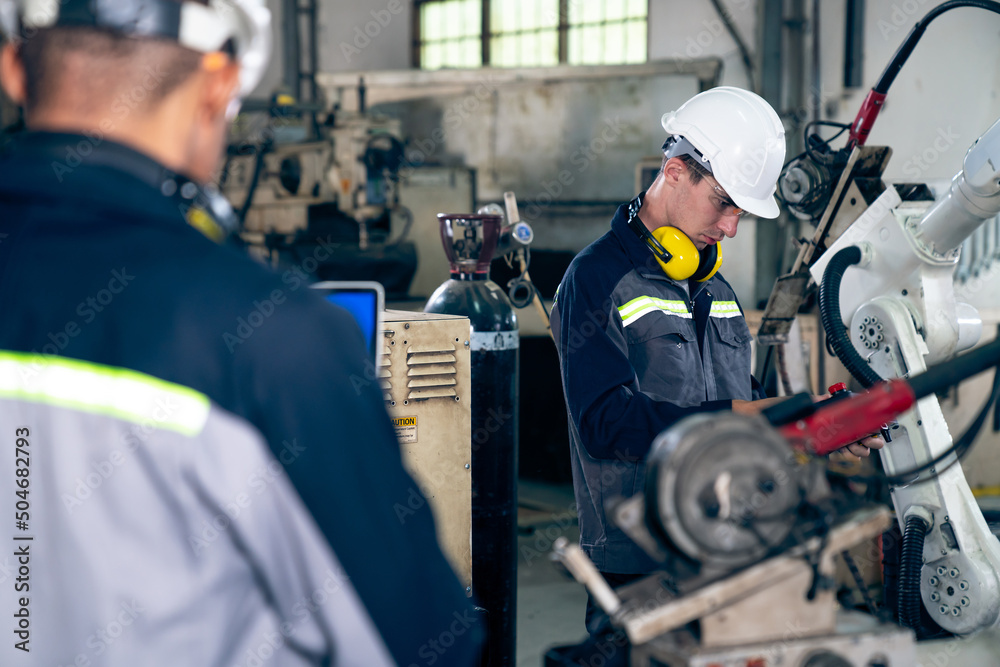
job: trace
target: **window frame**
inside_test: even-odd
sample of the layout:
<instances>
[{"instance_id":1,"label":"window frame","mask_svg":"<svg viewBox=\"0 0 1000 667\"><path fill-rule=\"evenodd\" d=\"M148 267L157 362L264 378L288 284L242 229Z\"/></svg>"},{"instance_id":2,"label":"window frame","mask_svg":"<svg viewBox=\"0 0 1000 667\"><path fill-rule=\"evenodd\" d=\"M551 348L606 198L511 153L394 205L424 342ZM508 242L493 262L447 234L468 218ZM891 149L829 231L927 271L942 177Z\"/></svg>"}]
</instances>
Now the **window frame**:
<instances>
[{"instance_id":1,"label":"window frame","mask_svg":"<svg viewBox=\"0 0 1000 667\"><path fill-rule=\"evenodd\" d=\"M571 26L569 22L569 4L571 0L558 0L559 21L556 29L557 35L557 66L571 65L568 61L568 37ZM490 17L492 0L481 0L481 28L480 32L481 56L481 63L478 67L489 67L494 66L490 63L492 34ZM441 0L413 0L412 23L411 60L412 68L422 70L421 63L421 5ZM649 0L646 0L646 62L649 62Z\"/></svg>"}]
</instances>

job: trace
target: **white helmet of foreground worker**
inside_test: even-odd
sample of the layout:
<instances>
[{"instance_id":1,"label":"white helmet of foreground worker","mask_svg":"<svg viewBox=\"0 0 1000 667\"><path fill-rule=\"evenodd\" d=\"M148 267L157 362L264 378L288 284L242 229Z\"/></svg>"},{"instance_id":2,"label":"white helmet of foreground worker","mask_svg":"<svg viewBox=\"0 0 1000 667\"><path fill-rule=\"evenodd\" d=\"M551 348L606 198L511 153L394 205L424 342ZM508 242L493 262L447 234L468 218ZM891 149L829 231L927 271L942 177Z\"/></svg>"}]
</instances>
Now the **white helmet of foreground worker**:
<instances>
[{"instance_id":1,"label":"white helmet of foreground worker","mask_svg":"<svg viewBox=\"0 0 1000 667\"><path fill-rule=\"evenodd\" d=\"M708 169L737 206L759 217L776 218L780 212L774 197L776 183L784 162L785 152L784 128L776 112L764 99L751 92L733 87L717 87L696 95L675 111L664 114L661 120L663 128L672 135L683 137L701 154L702 164Z\"/></svg>"},{"instance_id":2,"label":"white helmet of foreground worker","mask_svg":"<svg viewBox=\"0 0 1000 667\"><path fill-rule=\"evenodd\" d=\"M36 29L56 26L65 27L92 27L107 28L128 36L168 39L200 53L211 53L231 46L233 57L240 67L239 97L246 97L257 85L263 76L271 51L270 11L264 6L264 0L209 0L207 5L189 1L177 2L170 0L0 0L0 28L7 37L15 41L30 37Z\"/></svg>"}]
</instances>

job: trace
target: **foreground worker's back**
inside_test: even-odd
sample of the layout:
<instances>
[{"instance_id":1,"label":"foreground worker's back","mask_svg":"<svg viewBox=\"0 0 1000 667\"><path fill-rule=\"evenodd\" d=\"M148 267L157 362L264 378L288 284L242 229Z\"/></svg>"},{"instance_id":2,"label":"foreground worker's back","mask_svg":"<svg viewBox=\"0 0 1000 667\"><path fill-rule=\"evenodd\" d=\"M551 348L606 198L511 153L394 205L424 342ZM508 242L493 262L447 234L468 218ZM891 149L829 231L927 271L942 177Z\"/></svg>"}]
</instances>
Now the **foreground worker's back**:
<instances>
[{"instance_id":1,"label":"foreground worker's back","mask_svg":"<svg viewBox=\"0 0 1000 667\"><path fill-rule=\"evenodd\" d=\"M186 224L155 163L122 147L73 135L34 134L18 140L0 161L0 427L10 451L0 459L0 506L8 516L0 575L0 613L25 627L0 643L0 664L201 665L424 664L429 642L448 634L449 653L435 656L438 664L468 664L480 636L468 603L437 545L429 509L400 522L394 510L416 487L401 466L399 451L376 384L369 382L362 336L347 314L311 295L300 273L272 274L236 251L215 244ZM28 570L23 591L17 588L18 548ZM85 143L88 158L66 160Z\"/></svg>"}]
</instances>

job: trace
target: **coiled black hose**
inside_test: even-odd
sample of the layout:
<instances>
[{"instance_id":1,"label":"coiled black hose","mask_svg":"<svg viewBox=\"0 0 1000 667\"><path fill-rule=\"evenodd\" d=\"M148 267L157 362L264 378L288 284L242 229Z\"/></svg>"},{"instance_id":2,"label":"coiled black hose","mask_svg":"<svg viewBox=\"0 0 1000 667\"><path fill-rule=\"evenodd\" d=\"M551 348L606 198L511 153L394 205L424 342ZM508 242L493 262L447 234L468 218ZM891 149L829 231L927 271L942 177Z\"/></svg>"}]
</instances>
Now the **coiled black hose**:
<instances>
[{"instance_id":1,"label":"coiled black hose","mask_svg":"<svg viewBox=\"0 0 1000 667\"><path fill-rule=\"evenodd\" d=\"M925 539L929 526L925 519L918 516L912 516L907 519L902 539L902 547L900 563L898 606L899 621L902 625L911 628L920 636L920 613L922 606L920 591L920 577L923 565L923 550Z\"/></svg>"},{"instance_id":2,"label":"coiled black hose","mask_svg":"<svg viewBox=\"0 0 1000 667\"><path fill-rule=\"evenodd\" d=\"M866 389L883 380L856 351L850 341L846 326L842 322L840 303L840 288L843 275L847 268L860 262L862 256L861 249L855 245L841 250L831 259L824 272L819 291L819 306L823 328L829 342L837 356L854 378Z\"/></svg>"}]
</instances>

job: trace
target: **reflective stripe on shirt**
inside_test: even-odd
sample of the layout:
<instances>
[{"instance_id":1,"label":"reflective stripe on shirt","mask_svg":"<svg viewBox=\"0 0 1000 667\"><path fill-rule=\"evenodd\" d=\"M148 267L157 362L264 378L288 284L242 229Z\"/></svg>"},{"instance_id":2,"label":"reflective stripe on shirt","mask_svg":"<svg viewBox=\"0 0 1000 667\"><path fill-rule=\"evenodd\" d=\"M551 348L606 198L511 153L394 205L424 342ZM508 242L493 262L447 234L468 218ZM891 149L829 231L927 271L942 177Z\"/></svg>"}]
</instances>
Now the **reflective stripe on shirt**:
<instances>
[{"instance_id":1,"label":"reflective stripe on shirt","mask_svg":"<svg viewBox=\"0 0 1000 667\"><path fill-rule=\"evenodd\" d=\"M641 296L631 300L618 308L624 326L628 326L647 314L658 311L668 315L688 319L693 318L685 302L680 300L667 300L649 296Z\"/></svg>"},{"instance_id":2,"label":"reflective stripe on shirt","mask_svg":"<svg viewBox=\"0 0 1000 667\"><path fill-rule=\"evenodd\" d=\"M740 309L735 301L717 301L712 303L710 313L710 317L723 318L729 318L742 316Z\"/></svg>"}]
</instances>

